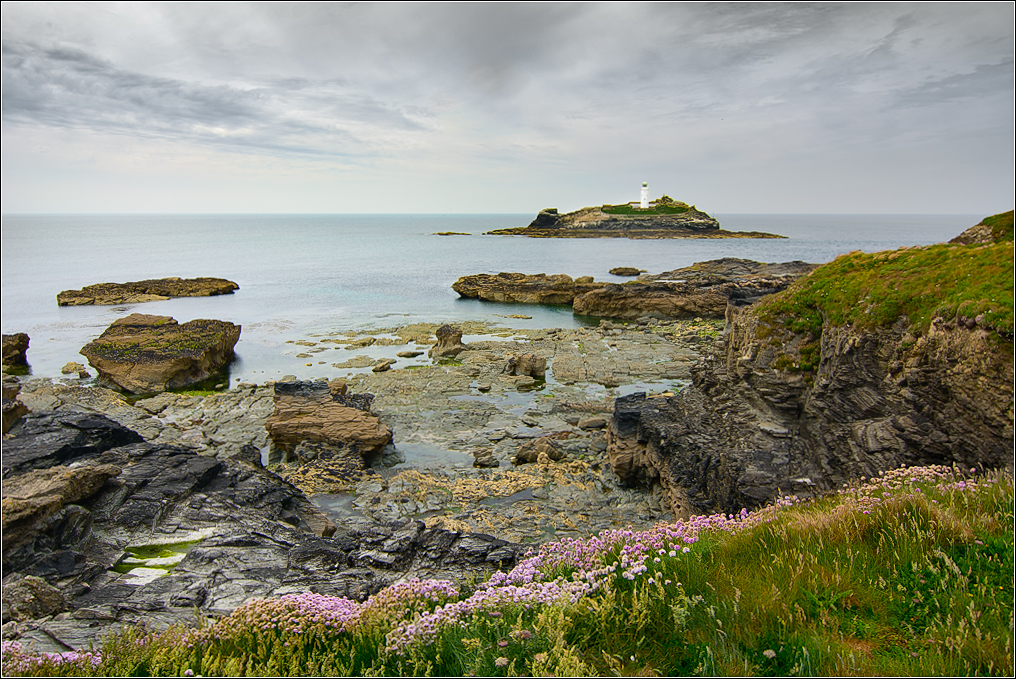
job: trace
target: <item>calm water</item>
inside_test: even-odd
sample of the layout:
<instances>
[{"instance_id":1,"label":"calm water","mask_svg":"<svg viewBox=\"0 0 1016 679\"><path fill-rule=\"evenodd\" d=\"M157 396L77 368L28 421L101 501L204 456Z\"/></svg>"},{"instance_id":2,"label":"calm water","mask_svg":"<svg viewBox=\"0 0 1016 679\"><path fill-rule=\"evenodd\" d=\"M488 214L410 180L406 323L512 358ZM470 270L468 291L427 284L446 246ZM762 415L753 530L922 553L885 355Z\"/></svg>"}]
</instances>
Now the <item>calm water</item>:
<instances>
[{"instance_id":1,"label":"calm water","mask_svg":"<svg viewBox=\"0 0 1016 679\"><path fill-rule=\"evenodd\" d=\"M799 260L822 263L851 250L873 251L946 241L981 219L976 215L726 215L715 215L725 229L766 231L790 237L784 240L708 240L534 239L480 235L487 230L526 225L533 215L9 215L2 218L2 332L27 332L32 339L28 355L34 375L55 376L67 361L85 362L77 351L116 319L132 312L170 315L182 322L200 317L227 320L244 326L230 377L259 382L284 374L331 377L343 373L326 365L306 366L287 343L315 333L394 326L418 321L441 322L481 320L513 327L574 327L583 323L566 308L504 305L459 299L450 286L461 275L507 271L595 276L597 280L622 281L607 272L615 266L634 266L655 273L725 256L773 262ZM119 282L169 276L215 276L237 281L241 290L230 296L173 300L121 307L57 307L56 293L100 282ZM362 352L333 353L328 361L340 361ZM506 319L498 315L531 314L532 320ZM435 236L438 231L467 232L470 236Z\"/></svg>"}]
</instances>

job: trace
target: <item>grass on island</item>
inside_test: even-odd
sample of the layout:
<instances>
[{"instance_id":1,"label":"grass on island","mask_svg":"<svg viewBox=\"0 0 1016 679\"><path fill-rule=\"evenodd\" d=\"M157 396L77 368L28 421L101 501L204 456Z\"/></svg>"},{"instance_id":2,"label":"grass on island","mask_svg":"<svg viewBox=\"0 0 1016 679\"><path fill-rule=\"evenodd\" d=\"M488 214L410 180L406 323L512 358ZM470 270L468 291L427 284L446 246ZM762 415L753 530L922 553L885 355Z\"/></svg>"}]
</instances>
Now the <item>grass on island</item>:
<instances>
[{"instance_id":1,"label":"grass on island","mask_svg":"<svg viewBox=\"0 0 1016 679\"><path fill-rule=\"evenodd\" d=\"M445 581L410 581L387 588L363 603L309 593L249 602L221 620L197 629L175 628L154 635L130 628L93 651L39 656L4 641L3 676L430 675L436 676L589 675L889 675L934 676L1012 674L1013 665L1013 481L1011 473L967 474L943 467L898 469L819 500L800 503L790 497L752 513L698 517L644 531L607 531L594 538L547 543L508 573L494 573L486 582L456 585Z\"/></svg>"},{"instance_id":2,"label":"grass on island","mask_svg":"<svg viewBox=\"0 0 1016 679\"><path fill-rule=\"evenodd\" d=\"M871 253L853 252L840 256L797 281L787 290L760 301L757 306L762 319L772 323L784 323L792 332L819 334L824 323L835 326L851 325L859 329L889 327L905 316L917 334L925 333L936 316L952 321L958 314L980 319L977 324L992 330L1008 343L1013 337L1013 244L1012 240L984 245L958 245L942 244Z\"/></svg>"},{"instance_id":3,"label":"grass on island","mask_svg":"<svg viewBox=\"0 0 1016 679\"><path fill-rule=\"evenodd\" d=\"M683 214L695 208L684 206L658 205L654 207L643 209L639 207L624 204L620 205L604 206L600 209L606 214L617 215L652 216L661 215Z\"/></svg>"}]
</instances>

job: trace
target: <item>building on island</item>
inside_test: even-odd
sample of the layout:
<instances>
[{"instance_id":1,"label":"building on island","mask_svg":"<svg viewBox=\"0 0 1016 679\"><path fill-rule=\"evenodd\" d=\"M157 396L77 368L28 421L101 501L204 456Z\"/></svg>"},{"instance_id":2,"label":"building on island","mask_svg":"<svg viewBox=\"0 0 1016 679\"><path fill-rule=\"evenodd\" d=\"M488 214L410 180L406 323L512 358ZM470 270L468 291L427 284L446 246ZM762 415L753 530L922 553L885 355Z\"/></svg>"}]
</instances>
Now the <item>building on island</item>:
<instances>
[{"instance_id":1,"label":"building on island","mask_svg":"<svg viewBox=\"0 0 1016 679\"><path fill-rule=\"evenodd\" d=\"M640 205L641 209L649 209L649 196L648 183L643 181L641 189L641 196Z\"/></svg>"}]
</instances>

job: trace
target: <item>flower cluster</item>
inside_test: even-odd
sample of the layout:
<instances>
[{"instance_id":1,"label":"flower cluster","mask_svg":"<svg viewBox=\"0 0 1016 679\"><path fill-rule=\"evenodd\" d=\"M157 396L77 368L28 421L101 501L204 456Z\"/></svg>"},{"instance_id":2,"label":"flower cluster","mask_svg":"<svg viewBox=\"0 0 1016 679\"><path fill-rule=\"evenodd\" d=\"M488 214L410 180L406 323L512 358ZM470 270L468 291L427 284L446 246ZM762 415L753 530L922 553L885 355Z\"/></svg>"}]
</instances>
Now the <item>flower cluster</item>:
<instances>
[{"instance_id":1,"label":"flower cluster","mask_svg":"<svg viewBox=\"0 0 1016 679\"><path fill-rule=\"evenodd\" d=\"M101 653L81 650L58 653L49 653L45 652L37 655L24 652L20 643L16 641L2 641L3 673L6 676L25 673L47 662L57 666L68 664L77 664L94 667L99 665L102 660Z\"/></svg>"},{"instance_id":2,"label":"flower cluster","mask_svg":"<svg viewBox=\"0 0 1016 679\"><path fill-rule=\"evenodd\" d=\"M431 613L423 615L415 620L403 623L388 633L386 649L390 652L401 652L415 644L431 644L443 628L458 624L476 613L485 613L491 617L499 617L503 614L499 609L511 605L520 606L527 609L538 606L560 603L575 603L589 592L591 588L587 583L570 582L560 578L550 582L531 582L519 586L509 585L480 589L467 599L439 606Z\"/></svg>"}]
</instances>

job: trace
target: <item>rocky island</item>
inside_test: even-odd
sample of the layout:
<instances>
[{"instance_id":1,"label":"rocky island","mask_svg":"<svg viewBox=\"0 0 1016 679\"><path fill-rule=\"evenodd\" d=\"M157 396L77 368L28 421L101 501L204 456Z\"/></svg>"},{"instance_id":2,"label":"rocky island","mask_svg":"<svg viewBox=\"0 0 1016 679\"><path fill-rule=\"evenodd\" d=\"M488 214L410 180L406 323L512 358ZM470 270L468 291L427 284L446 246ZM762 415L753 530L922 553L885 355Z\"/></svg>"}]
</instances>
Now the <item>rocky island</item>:
<instances>
[{"instance_id":1,"label":"rocky island","mask_svg":"<svg viewBox=\"0 0 1016 679\"><path fill-rule=\"evenodd\" d=\"M229 294L240 288L237 284L226 279L205 277L190 279L172 277L123 283L103 283L87 286L79 290L68 290L57 293L58 306L105 305L132 304L153 301L161 301L176 297L199 297Z\"/></svg>"},{"instance_id":2,"label":"rocky island","mask_svg":"<svg viewBox=\"0 0 1016 679\"><path fill-rule=\"evenodd\" d=\"M493 235L519 235L538 238L619 238L642 239L679 238L784 238L779 235L762 232L732 232L723 230L716 219L692 206L665 195L641 208L635 204L603 205L599 207L588 207L561 215L556 208L548 208L540 211L536 218L526 227L494 230L487 233Z\"/></svg>"}]
</instances>

